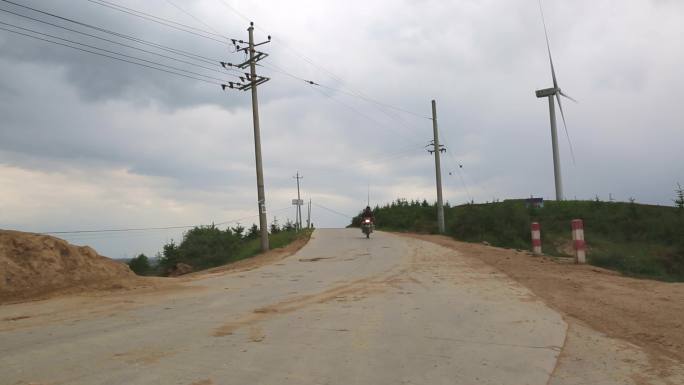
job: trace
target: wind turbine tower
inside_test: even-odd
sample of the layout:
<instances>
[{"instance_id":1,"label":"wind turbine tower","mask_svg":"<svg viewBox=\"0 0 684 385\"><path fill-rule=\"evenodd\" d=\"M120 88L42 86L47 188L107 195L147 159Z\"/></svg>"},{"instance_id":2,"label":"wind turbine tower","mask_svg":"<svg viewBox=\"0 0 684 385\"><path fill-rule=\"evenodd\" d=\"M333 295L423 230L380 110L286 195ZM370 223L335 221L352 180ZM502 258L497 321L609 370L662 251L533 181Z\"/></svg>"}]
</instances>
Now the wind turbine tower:
<instances>
[{"instance_id":1,"label":"wind turbine tower","mask_svg":"<svg viewBox=\"0 0 684 385\"><path fill-rule=\"evenodd\" d=\"M548 98L551 129L551 133L553 157L556 198L557 202L564 200L560 159L558 144L556 120L554 97L557 101L561 115L572 158L574 163L574 154L570 140L565 119L560 95L575 102L576 100L562 92L558 84L551 54L549 40L541 2L540 0L539 4L546 40L547 48L550 64L553 83L553 87L536 91L537 98Z\"/></svg>"}]
</instances>

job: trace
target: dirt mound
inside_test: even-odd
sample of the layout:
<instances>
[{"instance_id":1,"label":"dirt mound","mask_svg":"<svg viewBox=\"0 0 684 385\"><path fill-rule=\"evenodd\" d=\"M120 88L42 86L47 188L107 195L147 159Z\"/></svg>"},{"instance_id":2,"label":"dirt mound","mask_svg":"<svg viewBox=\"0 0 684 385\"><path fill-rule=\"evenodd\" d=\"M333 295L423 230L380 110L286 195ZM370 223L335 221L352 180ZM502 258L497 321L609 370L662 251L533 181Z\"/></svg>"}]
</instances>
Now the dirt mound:
<instances>
[{"instance_id":1,"label":"dirt mound","mask_svg":"<svg viewBox=\"0 0 684 385\"><path fill-rule=\"evenodd\" d=\"M169 269L167 273L169 277L176 277L187 274L193 272L193 267L187 264L183 263L177 263L176 265Z\"/></svg>"},{"instance_id":2,"label":"dirt mound","mask_svg":"<svg viewBox=\"0 0 684 385\"><path fill-rule=\"evenodd\" d=\"M63 240L51 236L14 231L0 230L0 302L44 296L54 292L77 288L107 288L122 287L125 280L135 280L136 276L126 265L100 255L93 248L72 245Z\"/></svg>"}]
</instances>

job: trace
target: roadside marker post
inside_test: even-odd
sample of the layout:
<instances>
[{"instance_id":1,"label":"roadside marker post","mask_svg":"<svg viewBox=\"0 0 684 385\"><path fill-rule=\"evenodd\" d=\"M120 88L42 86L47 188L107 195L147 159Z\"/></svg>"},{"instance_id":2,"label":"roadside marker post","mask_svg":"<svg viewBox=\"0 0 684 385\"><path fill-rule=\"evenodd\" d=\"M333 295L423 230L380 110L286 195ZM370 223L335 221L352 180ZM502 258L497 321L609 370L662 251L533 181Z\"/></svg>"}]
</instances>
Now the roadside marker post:
<instances>
[{"instance_id":1,"label":"roadside marker post","mask_svg":"<svg viewBox=\"0 0 684 385\"><path fill-rule=\"evenodd\" d=\"M542 247L540 233L540 224L537 222L533 222L531 225L531 234L533 250L533 254L537 255L541 255L542 253Z\"/></svg>"},{"instance_id":2,"label":"roadside marker post","mask_svg":"<svg viewBox=\"0 0 684 385\"><path fill-rule=\"evenodd\" d=\"M580 219L575 219L571 221L572 227L572 231L573 245L575 252L575 262L578 264L586 264L586 244L584 238L583 221Z\"/></svg>"}]
</instances>

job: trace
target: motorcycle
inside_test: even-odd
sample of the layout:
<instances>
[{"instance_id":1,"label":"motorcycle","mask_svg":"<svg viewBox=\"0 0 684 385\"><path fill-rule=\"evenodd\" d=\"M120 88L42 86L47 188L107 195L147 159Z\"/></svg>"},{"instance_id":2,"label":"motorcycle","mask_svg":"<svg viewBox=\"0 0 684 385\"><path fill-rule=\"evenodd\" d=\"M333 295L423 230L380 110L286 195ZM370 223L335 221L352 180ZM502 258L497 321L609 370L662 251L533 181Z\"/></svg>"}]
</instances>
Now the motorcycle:
<instances>
[{"instance_id":1,"label":"motorcycle","mask_svg":"<svg viewBox=\"0 0 684 385\"><path fill-rule=\"evenodd\" d=\"M365 218L362 220L361 227L362 233L366 235L366 238L369 238L374 229L374 225L372 220L370 219L372 218Z\"/></svg>"}]
</instances>

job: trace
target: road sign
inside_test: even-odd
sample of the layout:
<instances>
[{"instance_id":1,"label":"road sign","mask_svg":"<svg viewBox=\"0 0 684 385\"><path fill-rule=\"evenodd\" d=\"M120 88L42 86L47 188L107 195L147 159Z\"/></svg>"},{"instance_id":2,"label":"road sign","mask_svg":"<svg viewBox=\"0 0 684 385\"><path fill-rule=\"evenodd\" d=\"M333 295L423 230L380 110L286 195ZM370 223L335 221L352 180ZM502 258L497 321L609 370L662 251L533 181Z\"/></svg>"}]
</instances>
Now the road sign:
<instances>
[{"instance_id":1,"label":"road sign","mask_svg":"<svg viewBox=\"0 0 684 385\"><path fill-rule=\"evenodd\" d=\"M292 199L292 205L297 206L302 206L304 203L305 202L301 199Z\"/></svg>"}]
</instances>

